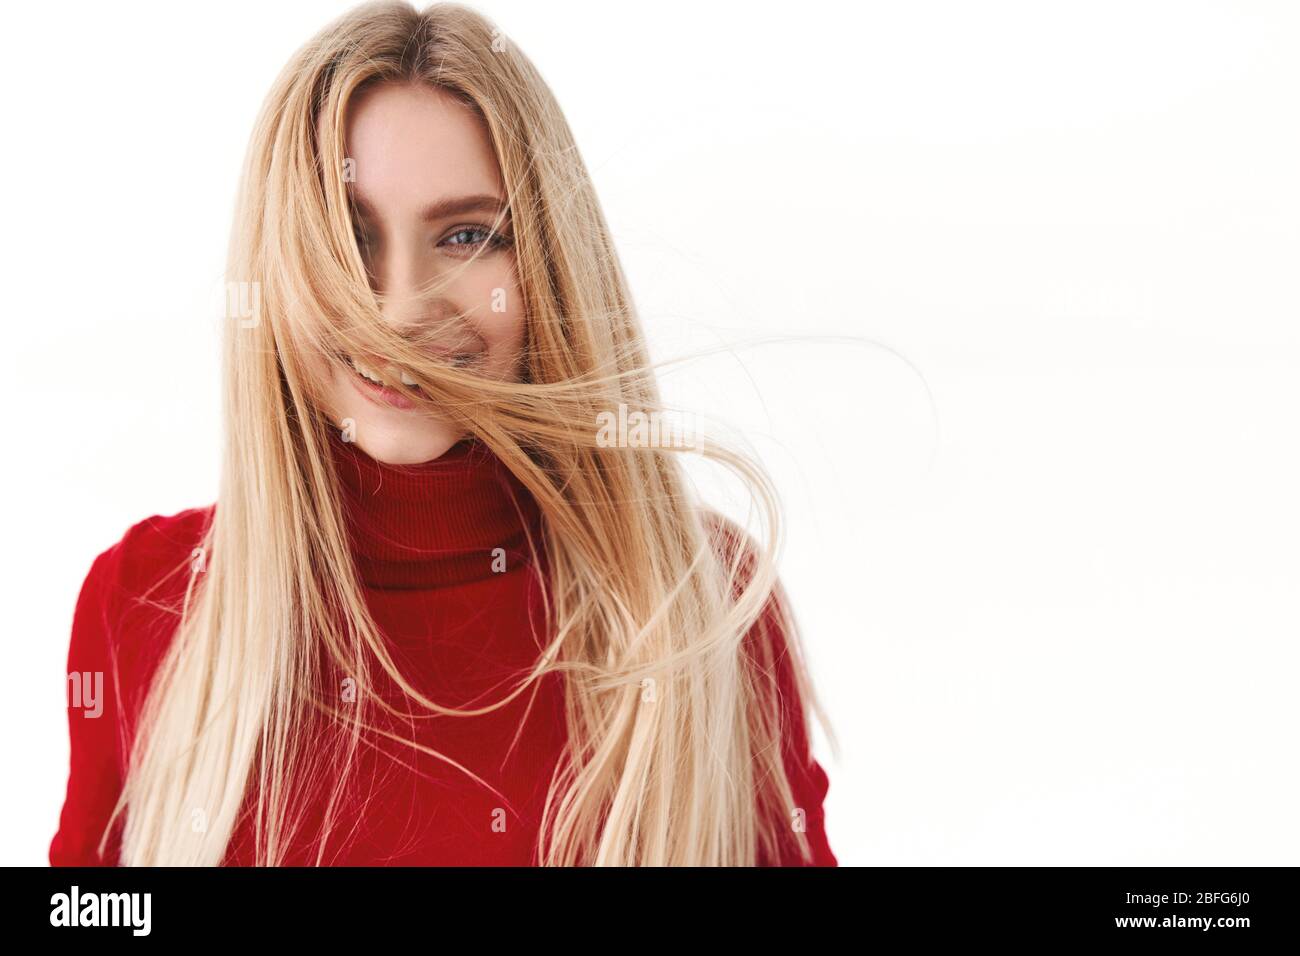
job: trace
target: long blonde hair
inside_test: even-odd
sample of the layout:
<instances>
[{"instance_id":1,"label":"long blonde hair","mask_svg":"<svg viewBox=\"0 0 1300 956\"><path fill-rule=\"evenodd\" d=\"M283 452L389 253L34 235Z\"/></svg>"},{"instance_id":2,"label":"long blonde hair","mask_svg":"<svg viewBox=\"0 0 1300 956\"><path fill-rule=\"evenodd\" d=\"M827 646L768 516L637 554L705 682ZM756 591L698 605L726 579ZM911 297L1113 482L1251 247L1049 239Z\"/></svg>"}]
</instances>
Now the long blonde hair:
<instances>
[{"instance_id":1,"label":"long blonde hair","mask_svg":"<svg viewBox=\"0 0 1300 956\"><path fill-rule=\"evenodd\" d=\"M564 674L568 744L547 796L535 861L542 865L748 865L792 836L809 855L781 757L781 705L773 677L778 653L789 653L803 701L831 732L807 678L794 619L775 571L780 544L779 498L755 462L699 435L691 447L618 447L600 441L595 423L622 405L646 413L664 410L626 282L585 166L553 96L529 60L477 12L450 3L418 12L402 2L359 6L320 32L286 65L263 107L246 156L226 278L256 291L256 321L228 322L224 350L224 452L221 484L200 574L190 572L179 624L146 698L114 819L124 813L121 862L128 865L214 865L222 862L250 787L254 789L256 863L276 866L297 836L295 780L334 779L333 808L363 733L383 733L366 716L377 699L343 713L325 708L317 664L329 659L366 688L367 651L418 705L438 714L461 714L421 695L392 663L357 580L329 448L331 423L322 412L323 383L342 355L383 355L412 372L425 399L491 449L537 499L543 519L549 642L533 669L497 706L503 706L551 670ZM384 323L351 227L342 130L347 103L363 83L424 82L469 104L485 122L507 191L528 338L520 381L495 381L431 358ZM768 534L764 546L693 501L678 456L688 450L724 465L749 486ZM324 757L302 731L313 710L351 728L345 752Z\"/></svg>"}]
</instances>

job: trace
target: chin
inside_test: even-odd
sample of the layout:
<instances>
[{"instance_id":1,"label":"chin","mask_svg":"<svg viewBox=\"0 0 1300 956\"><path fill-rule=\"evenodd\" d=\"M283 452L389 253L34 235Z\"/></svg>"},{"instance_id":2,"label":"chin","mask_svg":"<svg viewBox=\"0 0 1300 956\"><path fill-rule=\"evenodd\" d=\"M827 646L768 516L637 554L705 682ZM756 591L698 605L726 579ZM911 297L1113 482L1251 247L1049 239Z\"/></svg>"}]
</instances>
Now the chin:
<instances>
[{"instance_id":1,"label":"chin","mask_svg":"<svg viewBox=\"0 0 1300 956\"><path fill-rule=\"evenodd\" d=\"M355 438L356 445L369 456L379 462L401 465L418 464L436 459L465 435L450 425L428 421L415 425L392 425L388 423L366 422L358 417Z\"/></svg>"},{"instance_id":2,"label":"chin","mask_svg":"<svg viewBox=\"0 0 1300 956\"><path fill-rule=\"evenodd\" d=\"M336 427L342 429L345 422L352 422L352 440L358 448L376 461L398 465L418 464L436 459L467 434L452 424L410 410L388 409L347 393L350 383L339 382L336 378L332 420Z\"/></svg>"}]
</instances>

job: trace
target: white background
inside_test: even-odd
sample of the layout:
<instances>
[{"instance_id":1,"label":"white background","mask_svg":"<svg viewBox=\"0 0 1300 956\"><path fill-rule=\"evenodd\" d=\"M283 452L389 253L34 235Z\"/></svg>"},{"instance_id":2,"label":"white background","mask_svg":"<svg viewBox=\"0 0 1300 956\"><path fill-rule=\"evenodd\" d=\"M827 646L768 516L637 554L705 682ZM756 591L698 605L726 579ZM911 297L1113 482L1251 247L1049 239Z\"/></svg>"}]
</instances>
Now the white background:
<instances>
[{"instance_id":1,"label":"white background","mask_svg":"<svg viewBox=\"0 0 1300 956\"><path fill-rule=\"evenodd\" d=\"M831 844L842 864L1292 864L1300 862L1296 752L1300 448L1297 444L1300 21L1288 3L525 3L479 4L536 62L566 110L612 226L658 359L722 348L664 378L667 395L728 426L762 456L783 492L789 523L782 573L801 620L814 677L842 744L838 761L818 742L832 784L826 807ZM4 596L8 689L1 697L6 772L0 863L44 864L68 773L63 670L74 600L90 561L139 519L213 501L217 478L218 332L223 260L239 164L260 101L289 54L347 3L26 4L7 12L4 89ZM725 483L700 475L724 504Z\"/></svg>"}]
</instances>

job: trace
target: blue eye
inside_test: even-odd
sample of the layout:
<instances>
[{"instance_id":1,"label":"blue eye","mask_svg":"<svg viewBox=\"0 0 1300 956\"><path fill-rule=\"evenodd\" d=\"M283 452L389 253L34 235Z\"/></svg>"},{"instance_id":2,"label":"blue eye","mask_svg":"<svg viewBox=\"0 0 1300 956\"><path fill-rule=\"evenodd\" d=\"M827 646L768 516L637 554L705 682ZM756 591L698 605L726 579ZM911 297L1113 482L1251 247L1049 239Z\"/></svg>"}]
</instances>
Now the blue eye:
<instances>
[{"instance_id":1,"label":"blue eye","mask_svg":"<svg viewBox=\"0 0 1300 956\"><path fill-rule=\"evenodd\" d=\"M486 230L479 227L466 227L458 230L445 240L451 244L469 244L477 241L482 242L483 238L477 240L464 238L468 236L480 236L486 238Z\"/></svg>"},{"instance_id":2,"label":"blue eye","mask_svg":"<svg viewBox=\"0 0 1300 956\"><path fill-rule=\"evenodd\" d=\"M490 249L496 249L509 243L509 238L485 226L474 225L458 227L439 244L454 247L458 247L468 250L485 245Z\"/></svg>"}]
</instances>

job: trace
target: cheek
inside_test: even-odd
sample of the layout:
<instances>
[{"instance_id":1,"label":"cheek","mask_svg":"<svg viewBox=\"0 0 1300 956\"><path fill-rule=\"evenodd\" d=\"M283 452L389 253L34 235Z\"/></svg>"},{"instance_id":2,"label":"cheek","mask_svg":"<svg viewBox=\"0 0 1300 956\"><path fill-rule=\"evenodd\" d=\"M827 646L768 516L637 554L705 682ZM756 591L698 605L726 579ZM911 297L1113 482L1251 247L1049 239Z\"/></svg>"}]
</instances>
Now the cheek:
<instances>
[{"instance_id":1,"label":"cheek","mask_svg":"<svg viewBox=\"0 0 1300 956\"><path fill-rule=\"evenodd\" d=\"M336 368L331 372L328 380L327 403L330 411L336 416L342 415L345 411L356 407L360 399L351 386L347 376L351 374Z\"/></svg>"},{"instance_id":2,"label":"cheek","mask_svg":"<svg viewBox=\"0 0 1300 956\"><path fill-rule=\"evenodd\" d=\"M313 362L311 370L311 379L312 397L328 406L337 406L339 401L347 387L347 381L334 363L328 362L323 358L316 358Z\"/></svg>"},{"instance_id":3,"label":"cheek","mask_svg":"<svg viewBox=\"0 0 1300 956\"><path fill-rule=\"evenodd\" d=\"M522 311L512 310L505 313L492 314L489 320L490 326L480 332L486 342L492 374L500 380L519 380L523 367L522 355L526 342L526 329Z\"/></svg>"},{"instance_id":4,"label":"cheek","mask_svg":"<svg viewBox=\"0 0 1300 956\"><path fill-rule=\"evenodd\" d=\"M476 311L475 318L476 332L483 340L492 358L492 365L501 371L505 371L524 346L526 339L526 323L521 293L511 268L493 270L479 290L480 302L486 302L485 306Z\"/></svg>"}]
</instances>

